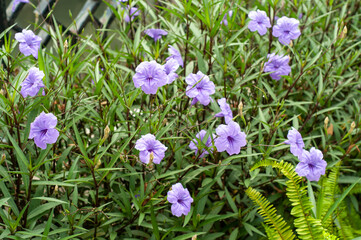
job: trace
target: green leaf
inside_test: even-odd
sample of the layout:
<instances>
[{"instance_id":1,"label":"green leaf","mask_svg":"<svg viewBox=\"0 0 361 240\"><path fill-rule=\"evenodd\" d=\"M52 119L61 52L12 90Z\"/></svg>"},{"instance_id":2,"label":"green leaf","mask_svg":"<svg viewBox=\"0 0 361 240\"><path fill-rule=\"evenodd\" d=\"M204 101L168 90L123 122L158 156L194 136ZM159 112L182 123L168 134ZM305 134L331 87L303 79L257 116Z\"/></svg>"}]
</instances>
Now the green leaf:
<instances>
[{"instance_id":1,"label":"green leaf","mask_svg":"<svg viewBox=\"0 0 361 240\"><path fill-rule=\"evenodd\" d=\"M346 189L343 193L334 203L327 212L322 220L322 222L323 224L327 219L339 205L343 200L350 192L356 185L357 184L361 181L361 178L359 178L359 179Z\"/></svg>"}]
</instances>

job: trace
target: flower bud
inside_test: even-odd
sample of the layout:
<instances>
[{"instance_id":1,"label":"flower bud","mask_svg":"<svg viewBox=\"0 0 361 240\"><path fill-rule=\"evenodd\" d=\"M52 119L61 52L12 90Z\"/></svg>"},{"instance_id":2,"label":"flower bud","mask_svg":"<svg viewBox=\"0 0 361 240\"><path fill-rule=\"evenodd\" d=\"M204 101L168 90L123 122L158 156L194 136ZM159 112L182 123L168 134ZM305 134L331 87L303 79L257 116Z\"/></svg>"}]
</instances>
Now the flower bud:
<instances>
[{"instance_id":1,"label":"flower bud","mask_svg":"<svg viewBox=\"0 0 361 240\"><path fill-rule=\"evenodd\" d=\"M355 122L353 121L351 125L351 127L349 131L351 133L354 129L356 126Z\"/></svg>"},{"instance_id":2,"label":"flower bud","mask_svg":"<svg viewBox=\"0 0 361 240\"><path fill-rule=\"evenodd\" d=\"M347 26L344 26L344 27L340 35L340 39L344 39L346 37L347 33Z\"/></svg>"},{"instance_id":3,"label":"flower bud","mask_svg":"<svg viewBox=\"0 0 361 240\"><path fill-rule=\"evenodd\" d=\"M191 240L197 240L197 235L193 235L195 236L192 236Z\"/></svg>"},{"instance_id":4,"label":"flower bud","mask_svg":"<svg viewBox=\"0 0 361 240\"><path fill-rule=\"evenodd\" d=\"M99 168L101 164L101 160L99 158L95 166L95 169L98 169Z\"/></svg>"},{"instance_id":5,"label":"flower bud","mask_svg":"<svg viewBox=\"0 0 361 240\"><path fill-rule=\"evenodd\" d=\"M66 53L68 49L68 42L69 41L65 40L64 45L64 52Z\"/></svg>"},{"instance_id":6,"label":"flower bud","mask_svg":"<svg viewBox=\"0 0 361 240\"><path fill-rule=\"evenodd\" d=\"M6 156L4 152L1 157L0 164L0 165L3 164L4 160L5 162Z\"/></svg>"},{"instance_id":7,"label":"flower bud","mask_svg":"<svg viewBox=\"0 0 361 240\"><path fill-rule=\"evenodd\" d=\"M109 125L107 125L104 130L104 135L102 140L104 141L109 137L110 129L108 126Z\"/></svg>"},{"instance_id":8,"label":"flower bud","mask_svg":"<svg viewBox=\"0 0 361 240\"><path fill-rule=\"evenodd\" d=\"M327 129L328 127L329 119L327 116L324 121L324 128Z\"/></svg>"},{"instance_id":9,"label":"flower bud","mask_svg":"<svg viewBox=\"0 0 361 240\"><path fill-rule=\"evenodd\" d=\"M243 117L243 104L241 101L238 106L238 115L241 117Z\"/></svg>"},{"instance_id":10,"label":"flower bud","mask_svg":"<svg viewBox=\"0 0 361 240\"><path fill-rule=\"evenodd\" d=\"M148 162L149 166L152 162L153 163L154 158L154 154L152 151L149 156L149 164Z\"/></svg>"}]
</instances>

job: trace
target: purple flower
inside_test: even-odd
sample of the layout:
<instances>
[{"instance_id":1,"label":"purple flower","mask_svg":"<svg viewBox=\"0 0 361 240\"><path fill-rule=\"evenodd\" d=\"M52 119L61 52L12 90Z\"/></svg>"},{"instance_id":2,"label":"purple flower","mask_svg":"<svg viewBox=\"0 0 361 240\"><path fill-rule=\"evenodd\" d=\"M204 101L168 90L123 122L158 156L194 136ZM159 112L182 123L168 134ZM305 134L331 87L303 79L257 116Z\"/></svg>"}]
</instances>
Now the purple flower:
<instances>
[{"instance_id":1,"label":"purple flower","mask_svg":"<svg viewBox=\"0 0 361 240\"><path fill-rule=\"evenodd\" d=\"M179 75L174 72L179 68L179 66L178 62L174 59L169 59L164 65L164 70L168 77L168 84L172 83L178 76Z\"/></svg>"},{"instance_id":2,"label":"purple flower","mask_svg":"<svg viewBox=\"0 0 361 240\"><path fill-rule=\"evenodd\" d=\"M35 96L36 96L41 88L45 87L42 80L45 75L44 74L44 73L37 68L35 67L33 67L29 69L29 72L26 78L21 84L22 88L21 89L21 93L24 98L28 96L34 97Z\"/></svg>"},{"instance_id":3,"label":"purple flower","mask_svg":"<svg viewBox=\"0 0 361 240\"><path fill-rule=\"evenodd\" d=\"M33 55L37 60L38 56L38 52L40 47L41 41L41 37L36 36L31 30L29 30L23 29L22 33L17 33L15 34L15 38L20 44L19 43L19 48L20 52L24 54L26 56Z\"/></svg>"},{"instance_id":4,"label":"purple flower","mask_svg":"<svg viewBox=\"0 0 361 240\"><path fill-rule=\"evenodd\" d=\"M281 75L287 75L291 72L291 68L288 64L289 60L289 56L275 55L275 53L273 53L267 55L268 60L265 64L264 68L264 72L272 72L270 75L272 79L279 80L281 79Z\"/></svg>"},{"instance_id":5,"label":"purple flower","mask_svg":"<svg viewBox=\"0 0 361 240\"><path fill-rule=\"evenodd\" d=\"M300 13L298 17L300 19L302 19L303 15L303 13Z\"/></svg>"},{"instance_id":6,"label":"purple flower","mask_svg":"<svg viewBox=\"0 0 361 240\"><path fill-rule=\"evenodd\" d=\"M173 185L172 185L171 189L167 194L167 200L172 204L171 209L173 215L179 217L183 214L186 216L190 211L191 207L191 203L193 202L193 198L191 197L189 192L187 188L183 188L182 184L181 183L177 183Z\"/></svg>"},{"instance_id":7,"label":"purple flower","mask_svg":"<svg viewBox=\"0 0 361 240\"><path fill-rule=\"evenodd\" d=\"M23 29L22 33L17 33L15 34L15 38L20 44L19 43L19 48L20 52L24 54L26 56L33 55L37 60L38 55L38 51L40 47L41 41L42 40L41 37L36 36L31 30L27 30Z\"/></svg>"},{"instance_id":8,"label":"purple flower","mask_svg":"<svg viewBox=\"0 0 361 240\"><path fill-rule=\"evenodd\" d=\"M155 42L159 39L164 35L164 36L168 34L168 32L164 30L160 29L148 29L144 31L144 33L153 38Z\"/></svg>"},{"instance_id":9,"label":"purple flower","mask_svg":"<svg viewBox=\"0 0 361 240\"><path fill-rule=\"evenodd\" d=\"M135 68L136 73L133 77L133 81L136 88L137 88L141 87L143 91L147 94L156 94L158 87L165 86L163 85L167 84L168 79L167 75L164 70L164 67L153 60L154 61L148 62L146 61L139 64L136 69Z\"/></svg>"},{"instance_id":10,"label":"purple flower","mask_svg":"<svg viewBox=\"0 0 361 240\"><path fill-rule=\"evenodd\" d=\"M148 164L149 163L151 154L153 154L153 163L158 164L159 164L162 159L164 158L167 147L157 140L155 136L151 134L145 134L147 135L143 135L140 139L138 139L134 148L140 151L139 155L140 161L146 164Z\"/></svg>"},{"instance_id":11,"label":"purple flower","mask_svg":"<svg viewBox=\"0 0 361 240\"><path fill-rule=\"evenodd\" d=\"M248 16L251 20L248 25L249 30L253 32L258 31L259 34L261 35L265 35L267 31L267 28L270 28L271 26L270 20L265 11L259 10L255 11L250 11L248 15Z\"/></svg>"},{"instance_id":12,"label":"purple flower","mask_svg":"<svg viewBox=\"0 0 361 240\"><path fill-rule=\"evenodd\" d=\"M292 39L297 39L301 34L301 33L298 27L299 23L299 20L293 18L289 18L284 16L277 20L277 24L273 28L273 33L272 31L273 36L278 37L280 42L284 45L288 45Z\"/></svg>"},{"instance_id":13,"label":"purple flower","mask_svg":"<svg viewBox=\"0 0 361 240\"><path fill-rule=\"evenodd\" d=\"M327 161L323 160L323 155L321 151L316 149L312 147L309 152L305 150L303 150L301 157L299 157L300 161L297 165L295 169L295 170L299 176L304 176L310 181L318 181L320 178L320 176L325 174L325 170L327 165Z\"/></svg>"},{"instance_id":14,"label":"purple flower","mask_svg":"<svg viewBox=\"0 0 361 240\"><path fill-rule=\"evenodd\" d=\"M34 141L37 146L38 147L42 149L46 149L47 145L48 144L52 144L56 142L58 137L59 137L59 133L57 129L55 129L55 128L57 124L57 118L51 113L45 114L43 111L39 116L35 118L34 122L32 122L30 126L30 130L29 139L34 139Z\"/></svg>"},{"instance_id":15,"label":"purple flower","mask_svg":"<svg viewBox=\"0 0 361 240\"><path fill-rule=\"evenodd\" d=\"M304 142L301 135L296 129L292 127L292 129L288 131L287 138L289 140L287 140L283 143L291 145L290 146L290 150L292 154L298 157L299 157L302 155L304 146L305 146Z\"/></svg>"},{"instance_id":16,"label":"purple flower","mask_svg":"<svg viewBox=\"0 0 361 240\"><path fill-rule=\"evenodd\" d=\"M228 21L227 19L228 15L230 19L231 18L233 14L233 11L231 10L227 13L229 14L225 13L225 15L223 17L222 21L220 22L226 26L228 26Z\"/></svg>"},{"instance_id":17,"label":"purple flower","mask_svg":"<svg viewBox=\"0 0 361 240\"><path fill-rule=\"evenodd\" d=\"M12 12L14 12L16 8L19 3L29 3L29 0L14 0L12 8Z\"/></svg>"},{"instance_id":18,"label":"purple flower","mask_svg":"<svg viewBox=\"0 0 361 240\"><path fill-rule=\"evenodd\" d=\"M201 130L196 136L197 137L190 142L189 147L190 148L195 151L196 156L198 154L198 150L200 147L201 151L201 156L200 154L199 158L203 158L206 155L210 153L203 147L204 145L208 148L210 148L212 144L212 141L211 136L208 136L208 138L205 144L204 144L203 140L207 133L205 130ZM213 139L216 137L213 133L212 135ZM213 152L211 148L209 151L212 152ZM203 144L198 143L200 142L203 142Z\"/></svg>"},{"instance_id":19,"label":"purple flower","mask_svg":"<svg viewBox=\"0 0 361 240\"><path fill-rule=\"evenodd\" d=\"M223 124L217 127L216 132L218 136L215 140L215 146L217 147L217 151L220 152L226 151L230 155L237 154L240 152L240 148L244 146L246 146L247 142L246 141L246 134L240 130L240 125L232 121L230 121L227 125L223 125Z\"/></svg>"},{"instance_id":20,"label":"purple flower","mask_svg":"<svg viewBox=\"0 0 361 240\"><path fill-rule=\"evenodd\" d=\"M210 95L211 95L216 92L215 91L215 86L213 82L209 80L209 77L201 72L202 71L198 71L197 75L192 73L187 76L185 80L188 85L186 89L186 95L191 98L193 98L192 103L192 105L198 102L198 101L205 106L209 104L211 99Z\"/></svg>"},{"instance_id":21,"label":"purple flower","mask_svg":"<svg viewBox=\"0 0 361 240\"><path fill-rule=\"evenodd\" d=\"M221 109L221 112L220 112L216 114L215 113L215 117L225 117L225 121L227 125L231 120L232 122L233 116L232 111L229 105L229 104L226 103L226 99L224 98L222 98L218 100L217 101Z\"/></svg>"},{"instance_id":22,"label":"purple flower","mask_svg":"<svg viewBox=\"0 0 361 240\"><path fill-rule=\"evenodd\" d=\"M124 15L124 21L127 22L133 21L135 17L139 15L139 13L138 8L134 7L129 7L131 6L127 5L127 8L123 9L125 10Z\"/></svg>"},{"instance_id":23,"label":"purple flower","mask_svg":"<svg viewBox=\"0 0 361 240\"><path fill-rule=\"evenodd\" d=\"M181 55L179 51L172 46L170 44L168 50L171 55L172 56L170 56L165 60L168 61L169 59L173 59L177 60L178 64L182 67L183 67L183 60Z\"/></svg>"}]
</instances>

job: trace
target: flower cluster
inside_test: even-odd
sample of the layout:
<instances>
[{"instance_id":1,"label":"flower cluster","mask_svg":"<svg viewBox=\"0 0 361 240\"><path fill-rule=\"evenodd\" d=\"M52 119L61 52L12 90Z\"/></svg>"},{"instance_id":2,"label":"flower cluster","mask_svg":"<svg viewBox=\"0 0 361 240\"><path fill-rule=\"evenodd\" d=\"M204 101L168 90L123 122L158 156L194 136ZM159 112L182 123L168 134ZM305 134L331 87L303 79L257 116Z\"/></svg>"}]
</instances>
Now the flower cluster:
<instances>
[{"instance_id":1,"label":"flower cluster","mask_svg":"<svg viewBox=\"0 0 361 240\"><path fill-rule=\"evenodd\" d=\"M305 145L301 135L296 129L292 127L292 129L288 131L287 139L284 143L290 145L290 149L291 153L297 157L301 161L297 165L295 170L299 176L304 176L310 181L318 181L320 178L320 176L325 174L325 170L327 165L327 161L323 160L323 155L321 151L316 149L312 147L309 152L303 149Z\"/></svg>"},{"instance_id":2,"label":"flower cluster","mask_svg":"<svg viewBox=\"0 0 361 240\"><path fill-rule=\"evenodd\" d=\"M279 42L285 45L290 44L290 41L298 38L301 34L301 33L298 27L299 23L299 20L293 18L289 18L285 16L277 19L277 25L273 26L272 33L273 36L278 38ZM251 20L248 25L248 28L253 32L258 31L259 35L264 35L267 33L267 29L272 27L270 20L265 11L257 10L255 11L250 11L248 16Z\"/></svg>"}]
</instances>

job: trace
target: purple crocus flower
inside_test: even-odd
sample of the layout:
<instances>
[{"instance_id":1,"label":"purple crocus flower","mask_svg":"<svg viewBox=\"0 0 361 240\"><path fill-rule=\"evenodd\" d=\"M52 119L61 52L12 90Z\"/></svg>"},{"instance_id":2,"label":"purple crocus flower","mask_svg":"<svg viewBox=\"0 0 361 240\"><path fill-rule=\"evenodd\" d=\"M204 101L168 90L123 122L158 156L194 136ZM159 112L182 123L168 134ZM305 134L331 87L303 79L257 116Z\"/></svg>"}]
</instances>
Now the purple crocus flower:
<instances>
[{"instance_id":1,"label":"purple crocus flower","mask_svg":"<svg viewBox=\"0 0 361 240\"><path fill-rule=\"evenodd\" d=\"M273 28L273 33L272 31L273 36L278 37L279 42L283 44L284 45L288 45L292 39L297 39L301 34L301 33L298 27L299 23L299 20L293 18L289 18L284 16L277 20L277 24Z\"/></svg>"},{"instance_id":2,"label":"purple crocus flower","mask_svg":"<svg viewBox=\"0 0 361 240\"><path fill-rule=\"evenodd\" d=\"M127 8L123 9L125 10L124 15L124 21L127 22L133 21L135 17L139 15L139 13L138 8L134 7L129 7L131 6L127 5Z\"/></svg>"},{"instance_id":3,"label":"purple crocus flower","mask_svg":"<svg viewBox=\"0 0 361 240\"><path fill-rule=\"evenodd\" d=\"M291 68L288 64L289 60L289 56L275 55L275 53L273 53L267 55L268 60L265 64L264 68L264 72L272 72L270 75L272 79L279 80L281 79L281 75L287 75L291 72Z\"/></svg>"},{"instance_id":4,"label":"purple crocus flower","mask_svg":"<svg viewBox=\"0 0 361 240\"><path fill-rule=\"evenodd\" d=\"M257 11L250 11L248 15L248 16L251 20L248 25L249 30L253 32L258 31L259 34L261 35L265 35L267 31L267 28L271 28L271 25L270 20L265 11L259 10L255 10Z\"/></svg>"},{"instance_id":5,"label":"purple crocus flower","mask_svg":"<svg viewBox=\"0 0 361 240\"><path fill-rule=\"evenodd\" d=\"M304 176L310 181L318 181L320 178L320 176L325 174L325 170L327 165L327 161L323 160L323 155L321 151L316 149L312 147L309 152L305 150L303 150L301 157L299 157L300 161L297 165L295 169L295 170L299 176Z\"/></svg>"},{"instance_id":6,"label":"purple crocus flower","mask_svg":"<svg viewBox=\"0 0 361 240\"><path fill-rule=\"evenodd\" d=\"M183 60L181 55L179 51L172 46L170 44L168 50L171 55L172 56L170 56L165 60L168 61L169 59L173 59L177 60L178 64L182 67L183 67Z\"/></svg>"},{"instance_id":7,"label":"purple crocus flower","mask_svg":"<svg viewBox=\"0 0 361 240\"><path fill-rule=\"evenodd\" d=\"M202 142L207 133L205 130L201 130L196 136L197 137L190 142L189 147L190 148L195 151L196 156L198 153L198 149L201 148L201 155L198 157L201 158L210 153L204 148L203 149L203 144L199 144L199 142ZM212 141L211 136L208 136L208 138L205 144L204 145L208 148L210 148L212 144ZM213 139L215 139L215 134L212 134ZM208 151L212 152L212 148Z\"/></svg>"},{"instance_id":8,"label":"purple crocus flower","mask_svg":"<svg viewBox=\"0 0 361 240\"><path fill-rule=\"evenodd\" d=\"M178 62L174 59L169 59L164 65L164 70L168 77L168 84L172 83L178 76L178 74L174 72L179 68L179 66Z\"/></svg>"},{"instance_id":9,"label":"purple crocus flower","mask_svg":"<svg viewBox=\"0 0 361 240\"><path fill-rule=\"evenodd\" d=\"M221 112L220 112L216 114L215 113L215 117L224 117L225 119L226 124L228 124L231 120L232 122L233 116L232 111L230 107L227 103L225 98L222 98L218 100L217 101L221 109Z\"/></svg>"},{"instance_id":10,"label":"purple crocus flower","mask_svg":"<svg viewBox=\"0 0 361 240\"><path fill-rule=\"evenodd\" d=\"M290 145L290 149L291 153L297 157L299 157L302 155L304 146L305 146L304 142L301 135L296 129L292 127L292 129L288 131L287 137L288 141L287 139L284 143Z\"/></svg>"},{"instance_id":11,"label":"purple crocus flower","mask_svg":"<svg viewBox=\"0 0 361 240\"><path fill-rule=\"evenodd\" d=\"M160 29L148 29L144 31L144 33L153 38L155 42L160 39L161 39L163 35L164 35L164 36L168 34L168 32L164 30Z\"/></svg>"},{"instance_id":12,"label":"purple crocus flower","mask_svg":"<svg viewBox=\"0 0 361 240\"><path fill-rule=\"evenodd\" d=\"M228 22L227 17L231 18L233 14L233 12L231 9L228 13L224 13L226 14L224 15L222 21L220 22L226 26L228 26Z\"/></svg>"},{"instance_id":13,"label":"purple crocus flower","mask_svg":"<svg viewBox=\"0 0 361 240\"><path fill-rule=\"evenodd\" d=\"M192 104L193 105L199 101L202 104L206 106L210 103L211 99L210 95L214 94L215 92L215 87L214 83L210 80L208 76L204 74L200 71L198 71L197 75L192 73L187 76L185 80L188 85L186 89L186 95L191 98L193 98L191 105Z\"/></svg>"},{"instance_id":14,"label":"purple crocus flower","mask_svg":"<svg viewBox=\"0 0 361 240\"><path fill-rule=\"evenodd\" d=\"M167 194L167 200L172 204L171 209L173 215L179 217L183 214L186 216L190 212L191 206L192 201L193 203L193 198L191 197L189 192L187 188L183 188L182 184L181 183L177 183L173 185L172 185L171 189Z\"/></svg>"},{"instance_id":15,"label":"purple crocus flower","mask_svg":"<svg viewBox=\"0 0 361 240\"><path fill-rule=\"evenodd\" d=\"M153 154L153 163L158 164L159 164L164 157L165 156L165 152L167 149L167 147L157 140L155 136L151 134L145 134L147 135L143 135L140 139L138 139L134 148L140 151L139 155L140 161L146 164L148 164L149 163L151 154Z\"/></svg>"},{"instance_id":16,"label":"purple crocus flower","mask_svg":"<svg viewBox=\"0 0 361 240\"><path fill-rule=\"evenodd\" d=\"M24 54L26 56L33 55L37 60L38 56L38 51L40 47L41 41L42 40L41 37L37 36L30 30L23 29L22 33L17 33L15 34L15 38L20 44L19 43L19 48L20 52Z\"/></svg>"},{"instance_id":17,"label":"purple crocus flower","mask_svg":"<svg viewBox=\"0 0 361 240\"><path fill-rule=\"evenodd\" d=\"M12 8L12 12L14 12L16 8L19 3L29 3L29 0L14 0Z\"/></svg>"},{"instance_id":18,"label":"purple crocus flower","mask_svg":"<svg viewBox=\"0 0 361 240\"><path fill-rule=\"evenodd\" d=\"M38 147L42 149L46 149L48 143L49 144L54 144L57 140L59 136L59 132L55 128L57 124L57 118L51 113L45 114L47 113L42 112L39 116L35 118L34 122L32 122L30 126L30 130L29 139L34 139L34 141L37 146Z\"/></svg>"},{"instance_id":19,"label":"purple crocus flower","mask_svg":"<svg viewBox=\"0 0 361 240\"><path fill-rule=\"evenodd\" d=\"M35 96L36 96L41 88L45 87L45 86L42 80L45 75L44 74L44 73L37 68L35 67L33 67L29 69L29 72L27 76L23 82L21 84L22 88L21 89L21 93L24 98L28 96L34 97Z\"/></svg>"},{"instance_id":20,"label":"purple crocus flower","mask_svg":"<svg viewBox=\"0 0 361 240\"><path fill-rule=\"evenodd\" d=\"M223 125L223 124L217 127L216 132L218 136L215 140L215 146L217 147L217 151L220 152L226 151L230 155L237 154L240 152L240 148L244 146L246 146L247 142L246 141L246 134L240 130L240 125L232 121L230 121L227 125Z\"/></svg>"},{"instance_id":21,"label":"purple crocus flower","mask_svg":"<svg viewBox=\"0 0 361 240\"><path fill-rule=\"evenodd\" d=\"M163 85L167 84L168 79L167 75L164 70L164 67L153 60L154 61L148 62L146 61L139 64L136 69L135 68L136 73L133 77L133 81L136 88L137 88L141 87L143 91L147 94L156 94L158 87L165 86Z\"/></svg>"}]
</instances>

